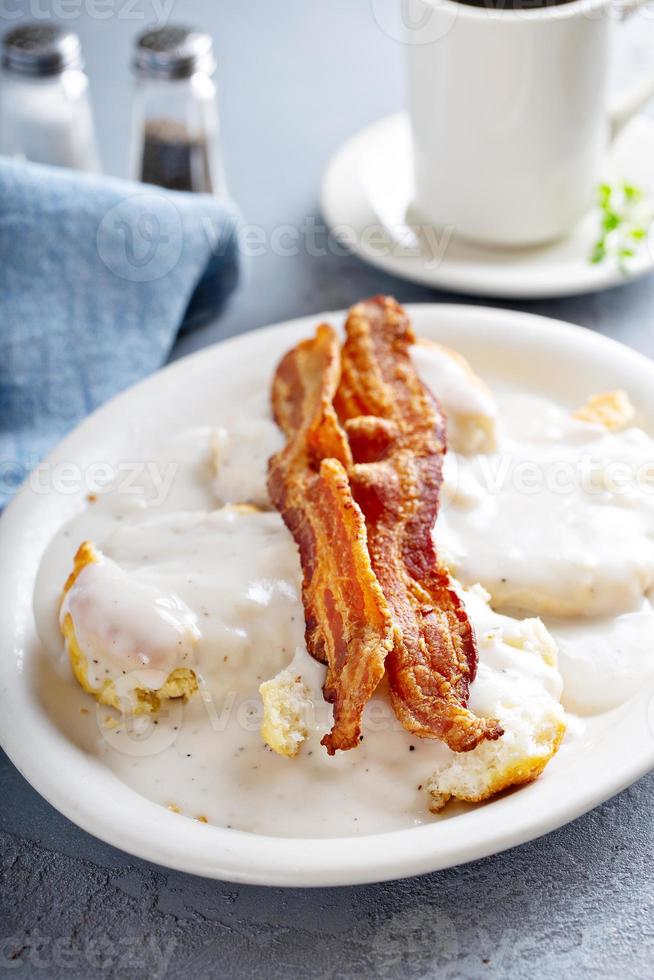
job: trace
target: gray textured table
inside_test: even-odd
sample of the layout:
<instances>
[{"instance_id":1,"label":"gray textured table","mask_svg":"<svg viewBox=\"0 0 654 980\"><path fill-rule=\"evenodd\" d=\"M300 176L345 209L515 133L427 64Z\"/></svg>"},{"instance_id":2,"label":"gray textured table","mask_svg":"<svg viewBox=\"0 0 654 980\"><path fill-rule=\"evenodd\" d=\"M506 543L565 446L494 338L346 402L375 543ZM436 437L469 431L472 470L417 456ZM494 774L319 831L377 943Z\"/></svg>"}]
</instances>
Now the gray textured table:
<instances>
[{"instance_id":1,"label":"gray textured table","mask_svg":"<svg viewBox=\"0 0 654 980\"><path fill-rule=\"evenodd\" d=\"M412 880L369 887L310 891L238 887L171 872L134 859L89 837L53 810L27 784L4 756L0 756L0 972L14 968L17 976L80 977L354 977L557 977L569 975L651 977L654 943L651 804L654 776L647 777L612 801L548 837L476 864ZM236 0L142 0L134 4L125 0L6 0L0 8L0 27L16 22L21 13L37 17L52 9L80 33L88 61L105 170L124 174L128 133L129 78L126 68L132 36L166 9L171 17L209 27L217 41L226 160L232 191L250 220L268 229L317 217L320 172L337 145L362 126L403 104L402 46L380 27L400 4L393 0ZM453 300L371 270L354 258L334 255L317 258L301 252L288 258L268 253L251 261L248 281L219 321L180 341L176 356L230 335L288 317L344 306L365 295L386 290L404 301ZM570 319L654 355L654 278L601 295L519 305L524 309ZM628 28L629 46L618 74L651 58L654 20L651 15Z\"/></svg>"}]
</instances>

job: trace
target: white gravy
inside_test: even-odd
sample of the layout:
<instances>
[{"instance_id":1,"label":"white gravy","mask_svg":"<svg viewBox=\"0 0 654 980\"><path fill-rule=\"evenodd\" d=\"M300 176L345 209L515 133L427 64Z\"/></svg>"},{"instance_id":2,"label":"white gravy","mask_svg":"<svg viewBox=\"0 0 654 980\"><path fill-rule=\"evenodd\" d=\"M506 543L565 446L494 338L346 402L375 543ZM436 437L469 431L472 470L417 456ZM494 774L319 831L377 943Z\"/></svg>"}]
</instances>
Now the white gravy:
<instances>
[{"instance_id":1,"label":"white gravy","mask_svg":"<svg viewBox=\"0 0 654 980\"><path fill-rule=\"evenodd\" d=\"M162 667L162 659L155 656L162 633L143 635L153 619L153 595L165 596L176 609L172 643L178 638L180 626L190 625L194 641L191 657L178 660L180 666L192 666L200 677L201 695L185 705L166 702L156 718L125 719L90 700L71 681L66 694L70 715L89 702L98 724L92 748L123 781L157 803L178 808L185 815L249 831L281 835L334 836L390 830L431 820L424 786L435 764L450 754L443 744L412 738L398 723L382 689L365 709L363 741L356 750L329 758L319 741L332 723L332 709L321 696L325 668L309 657L303 642L303 613L299 592L299 563L293 541L276 512L245 513L229 509L206 514L173 512L135 521L130 513L103 539L102 551L111 557L79 574L81 602L93 596L96 602L87 619L85 607L74 623L97 653L104 642L117 675L132 670L142 684L141 663ZM517 650L502 638L511 621L494 613L475 597L470 608L479 634L480 670L472 691L471 708L491 714L497 702L515 696L516 688L525 699L559 699L560 674L536 656ZM262 710L257 686L291 662L311 691L314 712L309 736L296 760L282 759L264 745L259 734ZM43 563L41 581L64 580L68 565L56 540ZM37 591L37 607L43 638L53 658L62 655L58 630L51 631ZM123 577L114 591L97 595L106 586L113 586L113 561L119 565ZM78 541L87 515L75 520L67 540ZM193 609L195 620L187 624L178 610ZM125 579L135 587L122 603ZM117 627L121 641L113 648L110 641ZM145 651L144 659L135 658L133 650ZM77 599L67 602L75 614Z\"/></svg>"},{"instance_id":2,"label":"white gravy","mask_svg":"<svg viewBox=\"0 0 654 980\"><path fill-rule=\"evenodd\" d=\"M280 444L262 402L256 404L237 438L225 425L181 434L149 457L157 478L146 478L137 494L109 488L56 536L43 559L33 599L38 627L50 663L59 671L44 698L88 751L98 753L120 779L146 797L190 817L253 832L317 837L380 832L436 819L428 813L423 786L447 749L439 743L413 738L397 723L381 689L364 712L364 739L356 750L329 758L318 742L331 723L331 709L320 697L324 668L309 657L304 646L299 563L294 544L277 513L211 509L239 496L264 504L266 459ZM540 502L507 489L493 496L479 489L479 457L455 460L462 478L438 528L438 541L453 554L467 584L477 579L509 601L515 593L501 590L502 580L515 581L526 595L577 596L605 618L551 618L548 624L560 643L565 705L576 713L598 713L629 697L654 659L650 644L654 616L643 596L652 579L651 537L654 524L650 503L602 492L598 499L576 492L567 504L548 492ZM57 620L62 588L81 540L92 540L107 561L80 574L80 592L68 601L85 645L100 652L116 671L171 666L170 642L178 643L200 678L201 694L185 705L170 701L157 716L129 722L96 703L75 684L65 657ZM630 461L647 458L650 442L638 431L612 440L592 427L566 421L557 406L510 395L500 400L503 443L520 459L561 454L568 460L587 447ZM480 670L471 692L471 708L485 712L520 688L536 699L559 698L560 675L537 656L515 649L509 637L512 622L476 601L469 607L479 634ZM315 721L297 759L277 756L261 742L258 686L292 661L314 694ZM444 407L452 413L466 395L455 390ZM525 429L525 414L544 416ZM120 605L119 631L112 611L117 597Z\"/></svg>"},{"instance_id":3,"label":"white gravy","mask_svg":"<svg viewBox=\"0 0 654 980\"><path fill-rule=\"evenodd\" d=\"M495 605L541 615L614 615L636 608L654 582L654 442L638 428L612 434L600 426L577 421L562 408L535 396L508 394L500 398L501 440L497 453L471 457L451 456L446 469L447 491L435 534L463 585L479 582L490 592Z\"/></svg>"}]
</instances>

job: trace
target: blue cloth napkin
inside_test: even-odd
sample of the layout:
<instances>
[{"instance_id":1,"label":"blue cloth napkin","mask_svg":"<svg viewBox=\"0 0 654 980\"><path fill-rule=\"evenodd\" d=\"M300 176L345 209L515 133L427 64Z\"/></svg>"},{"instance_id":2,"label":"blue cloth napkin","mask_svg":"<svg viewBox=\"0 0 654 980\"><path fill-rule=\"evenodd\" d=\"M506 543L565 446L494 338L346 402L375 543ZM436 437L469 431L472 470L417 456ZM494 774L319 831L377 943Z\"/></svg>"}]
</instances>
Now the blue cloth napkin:
<instances>
[{"instance_id":1,"label":"blue cloth napkin","mask_svg":"<svg viewBox=\"0 0 654 980\"><path fill-rule=\"evenodd\" d=\"M0 159L0 509L45 453L85 415L120 390L158 368L166 359L181 326L219 309L239 279L238 216L232 204L207 196L164 191L152 186L95 177L59 169Z\"/></svg>"}]
</instances>

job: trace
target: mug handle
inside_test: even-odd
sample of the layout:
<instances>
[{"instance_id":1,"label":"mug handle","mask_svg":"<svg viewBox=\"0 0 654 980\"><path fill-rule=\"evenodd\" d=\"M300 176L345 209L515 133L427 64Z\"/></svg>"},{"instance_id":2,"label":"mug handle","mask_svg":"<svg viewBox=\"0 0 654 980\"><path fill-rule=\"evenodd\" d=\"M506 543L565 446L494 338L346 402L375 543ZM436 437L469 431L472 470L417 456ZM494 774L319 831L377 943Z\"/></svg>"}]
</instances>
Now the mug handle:
<instances>
[{"instance_id":1,"label":"mug handle","mask_svg":"<svg viewBox=\"0 0 654 980\"><path fill-rule=\"evenodd\" d=\"M614 103L609 110L610 132L611 139L615 138L629 121L654 97L654 69L646 76L639 79L616 97ZM625 0L621 6L620 13L620 20L625 21L635 13L640 7L645 5L650 0Z\"/></svg>"}]
</instances>

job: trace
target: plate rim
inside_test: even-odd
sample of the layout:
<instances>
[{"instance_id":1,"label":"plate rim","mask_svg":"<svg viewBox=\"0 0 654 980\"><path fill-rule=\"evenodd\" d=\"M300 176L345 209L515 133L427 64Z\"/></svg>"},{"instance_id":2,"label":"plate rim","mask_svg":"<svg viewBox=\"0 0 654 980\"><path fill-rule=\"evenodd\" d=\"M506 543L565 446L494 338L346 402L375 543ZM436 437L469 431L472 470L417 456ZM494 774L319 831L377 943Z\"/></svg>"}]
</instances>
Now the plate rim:
<instances>
[{"instance_id":1,"label":"plate rim","mask_svg":"<svg viewBox=\"0 0 654 980\"><path fill-rule=\"evenodd\" d=\"M654 741L649 724L649 737L635 741L618 776L608 774L601 763L591 761L599 777L578 796L548 813L537 812L543 779L489 803L498 818L495 832L474 838L476 826L484 823L484 805L448 820L390 832L345 838L292 838L260 835L200 824L189 818L180 818L128 788L107 770L119 789L122 806L134 804L142 819L121 830L115 813L98 815L96 806L82 795L71 796L71 786L83 787L85 767L90 773L90 760L65 737L45 715L40 719L55 742L38 754L21 735L19 708L30 701L30 684L20 682L20 671L4 650L0 654L0 687L6 707L0 714L0 745L30 784L63 815L94 836L141 859L184 872L241 883L276 886L311 887L372 883L436 871L488 856L529 841L563 825L624 789L654 766ZM549 337L581 352L590 345L654 380L654 362L617 341L570 323L535 314L482 306L426 303L405 305L409 315L432 314L456 326L455 320L507 321L523 333ZM256 343L273 330L297 334L324 318L343 319L344 310L307 315L237 335L202 349L168 365L119 394L93 412L48 454L48 463L69 452L74 446L136 396L147 397L166 379L216 356L216 352ZM22 515L37 505L25 484L0 518L0 555L19 544ZM60 784L53 766L59 750L79 764L78 776ZM13 635L14 616L5 601L0 604L0 643L4 647ZM634 715L651 722L652 693L644 690L631 703ZM511 825L512 811L525 809L515 801L525 800L529 793L533 814L517 828ZM467 829L466 841L444 852L442 838L452 837L452 825ZM0 569L0 592L5 593L11 575L8 567ZM14 704L7 696L12 690L19 695ZM206 860L208 840L212 847L211 861ZM183 841L175 850L169 841ZM191 855L183 843L192 843Z\"/></svg>"}]
</instances>

